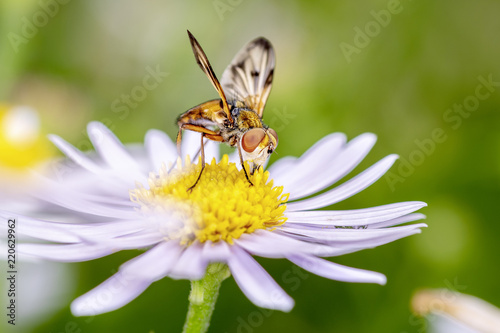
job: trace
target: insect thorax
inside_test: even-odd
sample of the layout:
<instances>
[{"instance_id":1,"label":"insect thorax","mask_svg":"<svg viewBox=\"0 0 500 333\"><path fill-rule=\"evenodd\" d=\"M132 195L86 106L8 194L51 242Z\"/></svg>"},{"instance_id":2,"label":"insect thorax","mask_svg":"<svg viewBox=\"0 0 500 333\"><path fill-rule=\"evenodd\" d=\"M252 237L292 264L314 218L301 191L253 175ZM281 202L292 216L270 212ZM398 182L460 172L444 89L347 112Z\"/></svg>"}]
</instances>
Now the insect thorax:
<instances>
[{"instance_id":1,"label":"insect thorax","mask_svg":"<svg viewBox=\"0 0 500 333\"><path fill-rule=\"evenodd\" d=\"M233 120L234 126L232 127L224 127L220 129L220 133L224 139L230 146L234 146L242 135L247 131L252 128L268 128L262 122L260 118L255 111L247 108L241 107L233 107L231 110L231 115Z\"/></svg>"},{"instance_id":2,"label":"insect thorax","mask_svg":"<svg viewBox=\"0 0 500 333\"><path fill-rule=\"evenodd\" d=\"M263 128L264 126L260 118L256 112L250 109L244 108L234 107L231 111L231 115L236 126L238 128L243 131L245 131L251 128Z\"/></svg>"}]
</instances>

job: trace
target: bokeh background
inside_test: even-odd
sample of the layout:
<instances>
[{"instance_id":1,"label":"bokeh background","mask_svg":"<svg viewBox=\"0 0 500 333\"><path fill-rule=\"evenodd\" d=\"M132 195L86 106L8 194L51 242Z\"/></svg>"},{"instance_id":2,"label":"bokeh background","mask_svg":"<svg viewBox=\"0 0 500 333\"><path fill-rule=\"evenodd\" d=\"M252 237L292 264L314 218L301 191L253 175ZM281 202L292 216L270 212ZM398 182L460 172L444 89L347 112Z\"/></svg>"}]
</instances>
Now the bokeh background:
<instances>
[{"instance_id":1,"label":"bokeh background","mask_svg":"<svg viewBox=\"0 0 500 333\"><path fill-rule=\"evenodd\" d=\"M85 151L91 148L84 129L90 120L104 121L125 143L141 142L147 129L158 128L174 137L176 116L194 105L218 96L194 61L185 29L189 29L203 46L219 76L240 47L251 39L263 35L273 42L277 57L275 80L263 119L280 133L280 145L272 160L289 155L298 156L314 143L331 132L344 132L351 138L368 131L378 135L378 143L354 174L392 152L402 156L388 175L362 193L332 207L336 209L353 209L409 200L425 200L428 227L421 234L374 249L332 259L341 264L383 272L388 278L387 286L352 284L332 281L300 271L284 260L258 260L297 302L290 314L257 309L238 289L233 279L224 281L209 332L426 332L426 322L413 316L409 304L414 291L423 287L451 288L500 305L499 273L500 227L497 209L500 196L500 46L498 42L500 2L491 0L461 1L404 0L348 1L209 0L205 1L4 0L0 1L0 104L29 106L37 111L40 119L39 142L45 142L46 133L56 133ZM78 264L53 265L48 263L25 269L36 287L21 291L17 328L24 332L180 332L185 318L190 282L165 279L155 283L136 300L119 310L91 318L74 318L69 311L69 302L111 276L124 261L137 255L137 251L128 251L95 261ZM12 164L15 155L3 154L3 178L13 169L22 175L20 167ZM143 79L152 71L158 73L156 87L144 89Z\"/></svg>"}]
</instances>

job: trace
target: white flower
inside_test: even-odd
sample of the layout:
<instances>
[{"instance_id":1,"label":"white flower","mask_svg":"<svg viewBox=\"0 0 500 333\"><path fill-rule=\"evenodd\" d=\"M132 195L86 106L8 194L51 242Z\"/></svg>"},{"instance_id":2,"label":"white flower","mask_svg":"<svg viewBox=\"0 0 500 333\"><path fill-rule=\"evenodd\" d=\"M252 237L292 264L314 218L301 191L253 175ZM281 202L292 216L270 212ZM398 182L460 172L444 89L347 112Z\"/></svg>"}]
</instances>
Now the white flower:
<instances>
[{"instance_id":1,"label":"white flower","mask_svg":"<svg viewBox=\"0 0 500 333\"><path fill-rule=\"evenodd\" d=\"M500 332L500 309L489 303L483 300L473 296L460 293L455 290L439 289L425 289L416 293L412 299L412 307L414 312L420 316L426 316L430 325L431 331L437 333L446 333L450 332L459 333L467 333L484 332L491 333Z\"/></svg>"},{"instance_id":2,"label":"white flower","mask_svg":"<svg viewBox=\"0 0 500 333\"><path fill-rule=\"evenodd\" d=\"M4 104L0 101L0 209L6 209L25 212L36 211L39 207L39 201L25 197L37 187L36 178L31 176L30 170L40 170L44 160L50 157L55 151L42 133L39 112L27 106ZM22 320L14 321L20 331L32 331L36 325L43 321L66 305L75 288L73 273L70 266L59 263L52 263L42 262L21 256L12 256L16 238L8 238L9 233L5 232L0 237L0 248L6 252L10 251L2 256L4 267L10 271L23 272L15 277L16 290L24 291L20 293L7 292L10 282L6 280L2 285L6 287L5 295L9 294L9 298L15 297L18 304L22 304ZM1 221L4 228L11 224L6 219ZM41 309L39 304L49 298L51 299ZM16 229L14 224L13 232L9 234L16 237ZM11 258L15 258L13 266L9 267L13 262ZM13 320L11 316L6 320ZM6 277L11 277L10 272Z\"/></svg>"},{"instance_id":3,"label":"white flower","mask_svg":"<svg viewBox=\"0 0 500 333\"><path fill-rule=\"evenodd\" d=\"M117 273L94 289L76 299L70 308L76 316L99 314L120 308L138 296L152 283L167 276L173 278L195 280L203 278L208 262L226 262L242 292L257 306L286 311L292 310L294 302L251 255L273 258L285 258L306 270L324 277L341 281L385 284L387 278L383 274L343 266L321 258L330 257L374 247L417 233L424 224L397 225L424 218L422 214L412 213L427 204L420 202L405 202L364 209L339 211L315 210L341 201L363 190L381 177L397 159L397 155L389 155L355 177L323 193L304 199L332 185L352 171L371 149L377 138L372 134L363 134L348 142L344 134L336 133L323 138L299 158L287 157L278 160L266 172L259 170L251 177L254 186L249 186L238 164L229 163L226 156L217 165L219 144L210 142L206 145L207 166L200 181L191 193L186 191L199 174L199 166L186 162L183 167L180 162L169 172L170 166L177 158L175 144L162 132L153 129L146 134L144 147L126 147L101 123L93 122L88 125L89 136L100 158L91 158L55 135L49 138L76 164L59 164L52 177L45 179L44 190L34 193L37 197L66 210L65 214L83 219L84 223L65 223L41 220L19 215L20 232L53 244L21 244L20 249L24 254L56 261L75 262L96 259L124 249L147 249L144 253L123 264ZM199 135L186 133L182 147L184 153L194 157L199 149ZM228 160L238 161L236 153ZM13 213L1 212L4 217Z\"/></svg>"},{"instance_id":4,"label":"white flower","mask_svg":"<svg viewBox=\"0 0 500 333\"><path fill-rule=\"evenodd\" d=\"M27 189L32 189L36 186L36 182L30 175L28 169L40 169L43 161L51 156L51 148L50 144L40 132L41 131L39 115L36 110L26 106L13 106L0 103L0 209L7 207L12 209L26 211L31 206L35 204L34 202L28 203L28 200L18 200L24 195Z\"/></svg>"}]
</instances>

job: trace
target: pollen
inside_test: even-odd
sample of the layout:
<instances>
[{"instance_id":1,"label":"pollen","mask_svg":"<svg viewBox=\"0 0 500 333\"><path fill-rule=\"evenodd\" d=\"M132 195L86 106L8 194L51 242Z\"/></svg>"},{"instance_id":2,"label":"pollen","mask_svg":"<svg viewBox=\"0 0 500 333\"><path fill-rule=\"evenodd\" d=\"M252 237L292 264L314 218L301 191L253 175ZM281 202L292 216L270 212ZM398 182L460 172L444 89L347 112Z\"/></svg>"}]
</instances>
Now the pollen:
<instances>
[{"instance_id":1,"label":"pollen","mask_svg":"<svg viewBox=\"0 0 500 333\"><path fill-rule=\"evenodd\" d=\"M208 241L217 242L222 240L231 244L243 234L250 234L259 229L273 230L286 222L284 215L289 194L283 194L283 186L273 186L273 180L269 180L269 173L260 168L249 176L253 186L248 183L243 170L238 170L235 163L229 163L228 155L224 155L222 159L218 164L214 158L211 163L207 164L197 185L191 191L187 191L195 182L201 170L201 164L191 164L188 156L183 167L180 158L170 172L164 165L158 174L150 174L148 181L148 189L137 183L136 189L130 191L130 199L138 205L138 209L146 215L153 216L158 220L158 224L166 240L177 240L183 245L189 245L197 240L201 243ZM249 170L248 164L244 167Z\"/></svg>"}]
</instances>

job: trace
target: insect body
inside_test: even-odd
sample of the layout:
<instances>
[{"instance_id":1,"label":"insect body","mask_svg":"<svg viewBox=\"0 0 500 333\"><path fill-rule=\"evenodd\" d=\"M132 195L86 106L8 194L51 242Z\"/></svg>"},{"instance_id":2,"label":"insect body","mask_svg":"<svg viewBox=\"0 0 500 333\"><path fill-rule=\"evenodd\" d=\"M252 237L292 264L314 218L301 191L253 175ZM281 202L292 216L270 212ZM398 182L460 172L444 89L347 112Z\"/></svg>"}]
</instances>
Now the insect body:
<instances>
[{"instance_id":1,"label":"insect body","mask_svg":"<svg viewBox=\"0 0 500 333\"><path fill-rule=\"evenodd\" d=\"M178 121L179 131L177 137L177 146L180 156L180 145L182 137L182 130L189 130L201 133L201 147L202 169L195 183L188 190L193 190L200 178L205 166L204 149L204 138L225 143L237 148L247 180L252 185L243 162L247 161L250 167L250 174L263 165L278 144L278 138L277 133L262 122L263 111L271 89L275 63L274 51L269 41L261 37L250 42L239 51L224 72L219 82L202 48L192 34L188 31L191 44L195 58L217 91L220 98L208 101L192 108L179 116Z\"/></svg>"}]
</instances>

